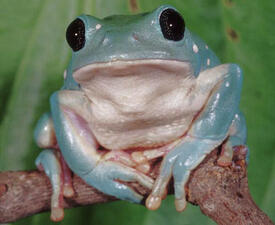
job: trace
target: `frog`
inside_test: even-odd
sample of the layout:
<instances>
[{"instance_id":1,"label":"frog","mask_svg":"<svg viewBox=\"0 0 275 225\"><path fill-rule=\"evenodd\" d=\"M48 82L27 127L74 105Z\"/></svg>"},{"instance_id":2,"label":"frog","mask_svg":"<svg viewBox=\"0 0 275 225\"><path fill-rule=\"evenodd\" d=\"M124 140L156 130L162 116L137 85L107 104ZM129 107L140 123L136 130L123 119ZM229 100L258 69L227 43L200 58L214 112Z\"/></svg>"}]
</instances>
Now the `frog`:
<instances>
[{"instance_id":1,"label":"frog","mask_svg":"<svg viewBox=\"0 0 275 225\"><path fill-rule=\"evenodd\" d=\"M34 136L37 146L43 149L35 161L38 169L45 172L49 178L52 186L51 207L51 220L60 221L64 218L63 199L75 196L75 191L72 182L72 175L76 174L88 184L106 195L135 203L144 203L149 210L157 210L166 196L169 182L173 178L176 211L182 212L186 206L186 185L191 173L213 149L220 147L221 152L218 162L221 166L230 165L235 146L246 146L246 124L244 116L239 108L243 77L241 68L234 63L223 64L205 42L186 27L184 17L174 6L163 5L150 12L133 15L113 15L101 19L88 15L80 15L67 28L66 39L72 51L72 57L64 73L64 83L60 90L53 93L50 98L50 112L43 114L36 126ZM151 191L149 195L145 197L129 186L127 182L134 182ZM161 159L159 175L154 180L149 174L152 168L152 162Z\"/></svg>"}]
</instances>

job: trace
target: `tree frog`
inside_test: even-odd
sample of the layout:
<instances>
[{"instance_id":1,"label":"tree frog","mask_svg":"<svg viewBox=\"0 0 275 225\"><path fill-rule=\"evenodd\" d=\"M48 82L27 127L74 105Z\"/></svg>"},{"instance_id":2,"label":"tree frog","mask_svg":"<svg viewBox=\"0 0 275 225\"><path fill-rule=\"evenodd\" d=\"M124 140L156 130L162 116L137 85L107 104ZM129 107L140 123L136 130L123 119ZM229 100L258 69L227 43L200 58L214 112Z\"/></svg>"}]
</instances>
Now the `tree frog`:
<instances>
[{"instance_id":1,"label":"tree frog","mask_svg":"<svg viewBox=\"0 0 275 225\"><path fill-rule=\"evenodd\" d=\"M51 112L43 115L35 130L35 139L38 146L44 149L36 159L36 166L45 172L50 179L53 190L51 201L51 219L57 221L64 217L62 202L64 197L71 197L75 194L71 179L71 171L79 176L87 183L105 194L140 204L144 197L128 186L126 182L136 182L152 191L146 199L146 206L150 209L157 209L165 196L168 182L174 177L175 204L177 211L183 211L186 205L185 185L191 172L214 148L221 146L222 151L218 164L223 165L230 164L234 146L246 146L246 128L244 116L239 110L242 81L242 71L237 64L222 64L212 50L198 37L189 31L181 14L172 6L164 5L151 12L137 15L112 16L101 19L86 15L81 15L68 26L66 34L67 41L72 50L72 58L64 74L64 86L50 97ZM162 158L159 176L154 180L149 176L151 161Z\"/></svg>"}]
</instances>

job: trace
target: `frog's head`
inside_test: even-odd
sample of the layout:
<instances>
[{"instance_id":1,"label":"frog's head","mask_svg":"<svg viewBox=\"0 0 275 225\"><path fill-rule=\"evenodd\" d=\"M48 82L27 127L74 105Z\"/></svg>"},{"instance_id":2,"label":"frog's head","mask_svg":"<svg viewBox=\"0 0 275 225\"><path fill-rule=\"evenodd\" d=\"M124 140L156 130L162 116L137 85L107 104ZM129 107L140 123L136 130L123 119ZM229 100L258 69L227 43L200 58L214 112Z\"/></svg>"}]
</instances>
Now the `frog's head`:
<instances>
[{"instance_id":1,"label":"frog's head","mask_svg":"<svg viewBox=\"0 0 275 225\"><path fill-rule=\"evenodd\" d=\"M126 79L123 82L127 85L134 82L138 85L141 79L143 82L158 83L158 87L171 83L170 89L179 79L196 78L201 71L208 67L215 66L218 62L217 58L204 42L194 35L186 28L183 16L174 8L168 5L164 5L149 13L127 16L112 16L100 19L91 16L83 15L79 17L70 24L67 30L66 37L69 44L73 51L72 59L68 68L64 88L69 89L75 89L80 86L92 89L99 79L103 79L106 85L112 85L115 90L115 84L122 81L122 77ZM124 88L123 85L117 85L117 88ZM113 78L113 83L109 81ZM93 81L94 85L90 85Z\"/></svg>"}]
</instances>

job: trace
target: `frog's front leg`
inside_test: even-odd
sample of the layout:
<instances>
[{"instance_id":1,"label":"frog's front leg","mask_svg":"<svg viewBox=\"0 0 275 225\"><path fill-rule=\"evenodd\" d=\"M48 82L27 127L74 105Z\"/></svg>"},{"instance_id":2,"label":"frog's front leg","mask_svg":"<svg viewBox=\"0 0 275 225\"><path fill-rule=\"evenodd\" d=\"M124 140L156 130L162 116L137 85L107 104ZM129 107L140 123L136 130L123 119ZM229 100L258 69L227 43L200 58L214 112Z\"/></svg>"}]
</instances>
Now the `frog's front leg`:
<instances>
[{"instance_id":1,"label":"frog's front leg","mask_svg":"<svg viewBox=\"0 0 275 225\"><path fill-rule=\"evenodd\" d=\"M229 136L229 129L235 116L238 112L242 80L242 76L240 68L234 64L228 64L215 67L202 72L198 78L198 92L202 91L212 85L207 85L216 79L218 82L213 89L206 103L201 111L186 134L182 139L179 145L165 156L161 165L160 174L156 180L152 191L146 201L146 206L150 209L157 209L161 203L161 199L165 196L167 185L171 177L174 176L175 202L175 206L178 211L182 211L186 206L185 185L189 177L190 172L203 160L205 156L222 143ZM237 127L240 129L246 124L242 121ZM245 138L241 133L241 142L245 142ZM240 132L235 132L235 134L240 134Z\"/></svg>"},{"instance_id":2,"label":"frog's front leg","mask_svg":"<svg viewBox=\"0 0 275 225\"><path fill-rule=\"evenodd\" d=\"M137 182L149 189L151 189L153 184L153 180L137 170L117 161L113 161L105 157L106 151L99 151L99 145L93 133L92 128L89 122L91 113L92 102L88 99L82 91L61 90L53 94L51 98L51 108L53 115L53 119L55 127L56 135L60 149L65 160L74 173L78 175L89 184L106 194L114 196L120 199L124 199L134 202L140 202L144 198L122 182Z\"/></svg>"}]
</instances>

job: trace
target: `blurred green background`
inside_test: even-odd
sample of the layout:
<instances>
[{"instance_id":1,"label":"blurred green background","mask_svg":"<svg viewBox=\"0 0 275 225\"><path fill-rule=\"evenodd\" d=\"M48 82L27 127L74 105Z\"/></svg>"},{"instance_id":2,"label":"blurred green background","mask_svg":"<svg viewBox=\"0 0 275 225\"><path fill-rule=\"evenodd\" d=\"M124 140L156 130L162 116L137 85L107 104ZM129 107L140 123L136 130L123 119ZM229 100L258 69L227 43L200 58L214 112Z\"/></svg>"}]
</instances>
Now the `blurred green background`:
<instances>
[{"instance_id":1,"label":"blurred green background","mask_svg":"<svg viewBox=\"0 0 275 225\"><path fill-rule=\"evenodd\" d=\"M0 0L0 155L0 170L17 170L34 169L34 160L39 152L32 139L33 129L37 120L42 113L49 110L49 95L62 85L64 71L70 58L70 50L65 41L65 31L68 24L78 15L84 13L102 17L113 14L127 14L143 12L152 10L162 4L171 4L181 11L189 28L207 42L220 58L222 62L236 62L244 69L244 84L241 104L241 108L246 117L248 126L248 142L250 149L250 160L248 172L250 189L257 204L275 221L275 117L275 24L275 7L274 0L166 0L58 0ZM117 202L67 210L65 212L65 217L61 224L83 224L110 225L117 224L124 225L128 224L135 225L168 224L172 225L195 224L214 224L211 220L204 216L198 208L189 204L185 212L179 214L174 210L173 197L171 195L157 212L150 212L143 207L125 202ZM16 224L51 224L48 212L18 221Z\"/></svg>"}]
</instances>

